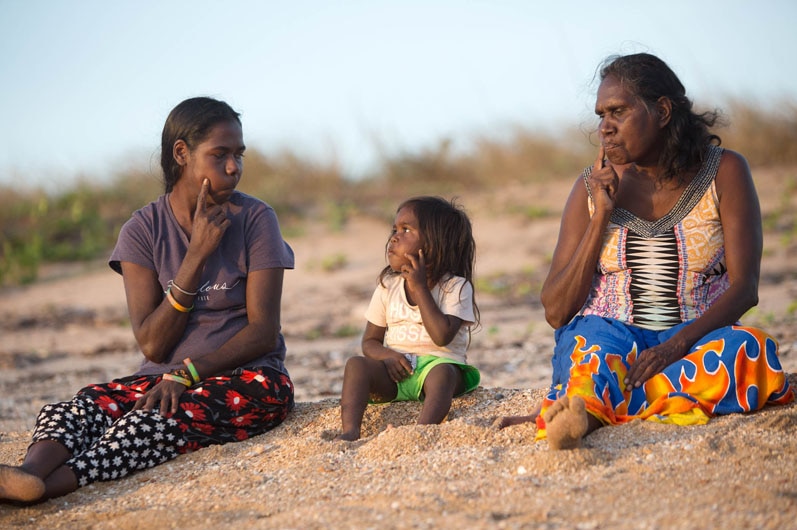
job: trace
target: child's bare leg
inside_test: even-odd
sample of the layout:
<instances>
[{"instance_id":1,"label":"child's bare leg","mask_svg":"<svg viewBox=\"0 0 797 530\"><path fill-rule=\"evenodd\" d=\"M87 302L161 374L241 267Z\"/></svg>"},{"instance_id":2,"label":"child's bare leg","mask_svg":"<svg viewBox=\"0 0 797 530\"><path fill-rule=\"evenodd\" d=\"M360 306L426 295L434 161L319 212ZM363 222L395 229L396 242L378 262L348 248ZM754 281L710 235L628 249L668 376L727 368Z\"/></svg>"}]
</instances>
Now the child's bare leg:
<instances>
[{"instance_id":1,"label":"child's bare leg","mask_svg":"<svg viewBox=\"0 0 797 530\"><path fill-rule=\"evenodd\" d=\"M431 369L426 378L423 385L424 402L417 424L440 424L449 413L453 397L463 392L465 388L464 381L461 369L452 364L439 364Z\"/></svg>"},{"instance_id":2,"label":"child's bare leg","mask_svg":"<svg viewBox=\"0 0 797 530\"><path fill-rule=\"evenodd\" d=\"M546 432L550 448L557 450L579 448L583 438L588 434L602 425L599 420L586 411L584 398L577 396L570 397L563 396L547 409L543 415L546 426Z\"/></svg>"},{"instance_id":3,"label":"child's bare leg","mask_svg":"<svg viewBox=\"0 0 797 530\"><path fill-rule=\"evenodd\" d=\"M391 379L383 363L366 357L357 356L348 359L344 372L344 378L341 399L341 409L342 431L335 440L352 441L359 439L364 412L372 395L389 400L395 398L397 390L397 386Z\"/></svg>"},{"instance_id":4,"label":"child's bare leg","mask_svg":"<svg viewBox=\"0 0 797 530\"><path fill-rule=\"evenodd\" d=\"M63 465L71 456L70 450L58 442L46 440L31 444L22 466L0 466L0 498L17 501L32 502L63 495L78 489L77 479L71 469Z\"/></svg>"}]
</instances>

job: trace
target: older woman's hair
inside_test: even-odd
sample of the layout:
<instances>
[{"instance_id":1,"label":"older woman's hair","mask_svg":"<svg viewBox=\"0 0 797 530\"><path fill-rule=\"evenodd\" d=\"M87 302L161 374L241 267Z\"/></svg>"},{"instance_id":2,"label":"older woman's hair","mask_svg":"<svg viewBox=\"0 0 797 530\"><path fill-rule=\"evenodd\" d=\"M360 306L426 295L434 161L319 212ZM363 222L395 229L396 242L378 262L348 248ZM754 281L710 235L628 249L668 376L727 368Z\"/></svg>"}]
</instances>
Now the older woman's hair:
<instances>
[{"instance_id":1,"label":"older woman's hair","mask_svg":"<svg viewBox=\"0 0 797 530\"><path fill-rule=\"evenodd\" d=\"M665 62L653 55L645 53L623 56L613 56L605 60L599 71L600 81L610 76L619 80L626 89L642 100L651 111L661 97L667 97L672 103L672 112L671 119L664 131L666 136L664 148L659 160L659 166L662 170L661 178L667 180L675 178L682 179L688 172L702 163L708 145L714 141L719 146L721 138L708 130L718 122L720 116L717 111L709 111L699 114L693 111L693 102L686 96L684 87L676 75Z\"/></svg>"}]
</instances>

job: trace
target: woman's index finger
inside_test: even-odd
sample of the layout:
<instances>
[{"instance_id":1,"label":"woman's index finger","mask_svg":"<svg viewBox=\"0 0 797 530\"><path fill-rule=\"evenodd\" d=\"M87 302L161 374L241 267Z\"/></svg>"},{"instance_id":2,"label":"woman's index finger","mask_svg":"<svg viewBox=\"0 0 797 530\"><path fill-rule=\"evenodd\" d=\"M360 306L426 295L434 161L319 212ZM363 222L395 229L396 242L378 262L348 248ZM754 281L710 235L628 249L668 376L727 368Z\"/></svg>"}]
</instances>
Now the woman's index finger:
<instances>
[{"instance_id":1,"label":"woman's index finger","mask_svg":"<svg viewBox=\"0 0 797 530\"><path fill-rule=\"evenodd\" d=\"M207 205L206 202L209 186L209 179L205 178L200 189L197 199L196 211L204 211Z\"/></svg>"},{"instance_id":2,"label":"woman's index finger","mask_svg":"<svg viewBox=\"0 0 797 530\"><path fill-rule=\"evenodd\" d=\"M593 165L593 170L597 171L598 170L604 167L605 154L605 150L603 145L601 144L599 148L597 157Z\"/></svg>"}]
</instances>

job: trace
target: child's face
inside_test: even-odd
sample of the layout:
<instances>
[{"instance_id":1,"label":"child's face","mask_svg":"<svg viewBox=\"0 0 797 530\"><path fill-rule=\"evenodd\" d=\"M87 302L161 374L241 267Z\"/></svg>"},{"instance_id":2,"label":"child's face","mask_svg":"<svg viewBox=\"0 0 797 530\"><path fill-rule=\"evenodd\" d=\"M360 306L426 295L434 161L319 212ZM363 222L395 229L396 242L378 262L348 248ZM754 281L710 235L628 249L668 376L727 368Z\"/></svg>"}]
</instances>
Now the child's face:
<instances>
[{"instance_id":1,"label":"child's face","mask_svg":"<svg viewBox=\"0 0 797 530\"><path fill-rule=\"evenodd\" d=\"M418 228L418 222L413 208L409 207L403 207L397 213L394 223L391 236L388 242L387 249L387 258L392 271L401 272L401 266L411 264L406 254L413 255L417 260L419 251L422 247L421 235Z\"/></svg>"}]
</instances>

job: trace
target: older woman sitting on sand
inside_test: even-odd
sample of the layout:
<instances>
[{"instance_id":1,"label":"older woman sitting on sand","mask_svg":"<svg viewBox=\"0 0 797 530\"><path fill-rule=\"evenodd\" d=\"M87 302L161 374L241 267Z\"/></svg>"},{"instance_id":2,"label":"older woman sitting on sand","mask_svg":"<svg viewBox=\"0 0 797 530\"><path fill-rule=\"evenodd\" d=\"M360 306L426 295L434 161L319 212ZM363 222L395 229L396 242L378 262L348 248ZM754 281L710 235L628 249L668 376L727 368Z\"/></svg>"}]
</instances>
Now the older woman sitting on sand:
<instances>
[{"instance_id":1,"label":"older woman sitting on sand","mask_svg":"<svg viewBox=\"0 0 797 530\"><path fill-rule=\"evenodd\" d=\"M547 437L553 449L576 448L587 434L604 425L618 425L638 418L684 425L705 423L714 415L753 411L769 404L789 403L794 398L777 357L777 342L761 330L740 326L737 320L756 304L762 246L761 216L756 192L746 160L738 153L719 147L719 138L708 131L718 118L715 113L696 114L681 82L664 62L648 53L613 58L602 67L596 105L601 145L595 162L576 181L565 206L559 238L541 296L548 322L556 329L552 384L538 415L504 418L501 427L537 418L538 439Z\"/></svg>"}]
</instances>

